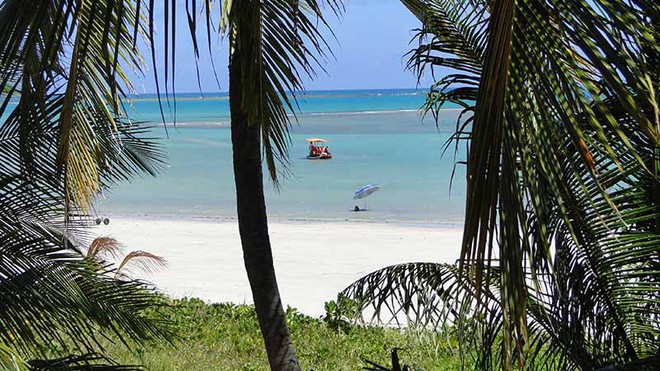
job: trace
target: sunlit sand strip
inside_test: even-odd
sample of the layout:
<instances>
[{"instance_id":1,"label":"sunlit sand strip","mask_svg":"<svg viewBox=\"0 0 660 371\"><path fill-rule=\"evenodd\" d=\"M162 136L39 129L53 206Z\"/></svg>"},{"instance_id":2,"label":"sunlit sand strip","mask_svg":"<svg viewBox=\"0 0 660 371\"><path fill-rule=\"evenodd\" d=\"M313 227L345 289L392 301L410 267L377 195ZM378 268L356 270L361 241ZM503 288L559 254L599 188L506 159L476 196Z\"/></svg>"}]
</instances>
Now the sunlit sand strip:
<instances>
[{"instance_id":1,"label":"sunlit sand strip","mask_svg":"<svg viewBox=\"0 0 660 371\"><path fill-rule=\"evenodd\" d=\"M336 294L355 280L372 271L389 265L406 262L425 261L453 263L459 256L462 230L457 228L368 223L314 222L271 222L269 226L276 270L283 303L297 309L306 314L316 316L323 314L324 302L334 299ZM95 234L117 238L124 246L124 251L143 250L162 256L168 260L168 267L163 271L142 277L152 282L163 292L174 297L198 297L208 301L217 302L251 303L251 295L243 263L238 228L235 221L156 220L140 219L113 219L110 224L96 227Z\"/></svg>"}]
</instances>

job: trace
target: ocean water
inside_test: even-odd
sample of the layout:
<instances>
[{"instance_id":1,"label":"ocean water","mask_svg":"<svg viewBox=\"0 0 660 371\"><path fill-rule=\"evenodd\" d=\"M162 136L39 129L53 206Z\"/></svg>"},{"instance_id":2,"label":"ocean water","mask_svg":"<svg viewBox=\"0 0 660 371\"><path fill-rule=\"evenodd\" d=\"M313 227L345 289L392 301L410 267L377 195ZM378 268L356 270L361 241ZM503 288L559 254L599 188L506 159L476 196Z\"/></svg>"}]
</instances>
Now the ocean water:
<instances>
[{"instance_id":1,"label":"ocean water","mask_svg":"<svg viewBox=\"0 0 660 371\"><path fill-rule=\"evenodd\" d=\"M269 219L302 220L334 220L458 224L462 223L465 194L465 170L463 165L453 165L466 157L464 148L455 153L453 143L443 156L443 147L454 130L459 111L452 108L442 112L439 128L431 118L423 120L418 111L424 100L424 92L412 90L364 90L360 91L312 91L301 97L298 122L292 124L289 162L278 190L267 180L265 186ZM153 135L159 137L168 155L168 167L158 178L145 178L117 186L100 199L96 209L98 215L228 219L235 218L235 190L232 171L228 100L226 94L184 94L177 96L175 121L172 115L175 105L163 99L167 129L166 133L155 96L134 97L130 108L134 119L154 123ZM325 138L334 157L330 160L306 160L308 145L303 139L313 136ZM363 200L353 200L354 191L367 184L378 184L382 189ZM368 208L366 212L352 212L355 205Z\"/></svg>"}]
</instances>

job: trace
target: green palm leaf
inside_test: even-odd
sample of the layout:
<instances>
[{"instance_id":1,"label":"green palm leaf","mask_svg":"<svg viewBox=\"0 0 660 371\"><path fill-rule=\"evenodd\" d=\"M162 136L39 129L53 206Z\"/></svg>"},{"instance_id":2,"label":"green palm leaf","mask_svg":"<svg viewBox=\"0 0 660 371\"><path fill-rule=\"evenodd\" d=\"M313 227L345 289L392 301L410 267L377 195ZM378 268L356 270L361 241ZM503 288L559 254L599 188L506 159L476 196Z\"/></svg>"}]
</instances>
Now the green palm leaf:
<instances>
[{"instance_id":1,"label":"green palm leaf","mask_svg":"<svg viewBox=\"0 0 660 371\"><path fill-rule=\"evenodd\" d=\"M141 69L142 61L134 48L137 36L146 34L137 9L141 1L72 1L30 2L10 0L0 3L0 118L0 207L0 312L0 347L9 357L38 358L50 357L39 344L57 343L63 349L80 354L100 352L99 337L114 334L120 342L170 339L172 335L156 313L167 303L146 284L135 281L119 282L108 277L108 268L82 257L80 240L85 240L84 225L87 221L84 214L96 195L108 186L140 174L154 174L162 167L163 155L152 139L146 138L146 128L127 119L120 100L124 95L124 87L131 87L122 68ZM29 367L82 366L94 357L81 356L33 363Z\"/></svg>"},{"instance_id":2,"label":"green palm leaf","mask_svg":"<svg viewBox=\"0 0 660 371\"><path fill-rule=\"evenodd\" d=\"M3 126L3 131L23 133L18 138L32 143L22 143L24 162L30 161L29 150L41 137L29 138L30 134L48 132L50 144L53 130L57 135L56 159L57 173L64 177L66 202L69 208L80 207L85 212L96 194L105 187L104 178L127 178L143 171L155 174L162 161L162 154L148 141L135 139L142 129L126 121L120 98L124 97L124 87L133 88L122 68L142 69L142 62L134 46L137 36L146 33L137 14L136 1L71 1L41 2L34 6L24 1L4 1L0 9L0 33L0 54L3 66L0 84L4 93L0 115L9 113L11 117ZM19 100L15 108L7 104L10 100ZM126 143L129 150L122 148ZM72 48L64 47L70 43Z\"/></svg>"},{"instance_id":3,"label":"green palm leaf","mask_svg":"<svg viewBox=\"0 0 660 371\"><path fill-rule=\"evenodd\" d=\"M362 321L386 324L424 326L438 327L448 321L454 321L458 316L457 308L455 303L460 300L456 268L451 265L442 265L434 263L405 263L380 269L361 278L353 283L339 294L356 301L358 311L362 314L371 312L371 318L361 318Z\"/></svg>"},{"instance_id":4,"label":"green palm leaf","mask_svg":"<svg viewBox=\"0 0 660 371\"><path fill-rule=\"evenodd\" d=\"M244 62L240 78L243 83L240 100L250 126L259 126L265 158L271 178L277 185L278 178L276 166L277 161L283 165L286 172L287 152L289 141L288 126L290 122L289 113L295 115L297 111L296 97L298 93L304 90L301 79L303 75L313 77L315 68L322 68L320 64L321 60L329 50L326 41L317 26L317 22L326 25L319 3L313 0L301 1L279 0L259 2L250 1L238 2L225 2L223 11L225 22L222 27L232 27L234 33L229 35L233 59ZM341 6L338 1L326 1L332 10L339 11ZM259 25L261 32L250 32L254 25Z\"/></svg>"},{"instance_id":5,"label":"green palm leaf","mask_svg":"<svg viewBox=\"0 0 660 371\"><path fill-rule=\"evenodd\" d=\"M459 317L459 327L475 318L480 338L476 361L482 368L571 369L593 369L598 367L651 364L658 349L659 318L658 285L658 223L660 179L657 68L646 68L658 58L658 5L647 2L522 1L472 2L460 3L438 0L402 2L423 22L420 47L411 53L411 67L421 73L441 66L457 70L433 85L424 109L435 112L445 101L457 101L466 109L459 119L455 139L469 138L467 212L461 268L467 287L455 286L456 294L479 300L460 303L476 311ZM396 280L413 280L390 272ZM394 292L377 298L384 302ZM480 28L486 19L489 27ZM393 287L408 287L402 282Z\"/></svg>"},{"instance_id":6,"label":"green palm leaf","mask_svg":"<svg viewBox=\"0 0 660 371\"><path fill-rule=\"evenodd\" d=\"M16 352L4 344L0 344L0 367L3 367L4 370L13 371L20 371L27 370L27 365Z\"/></svg>"},{"instance_id":7,"label":"green palm leaf","mask_svg":"<svg viewBox=\"0 0 660 371\"><path fill-rule=\"evenodd\" d=\"M81 254L75 251L76 242L63 235L58 228L39 221L49 214L58 210L42 202L33 202L41 193L35 192L29 187L19 187L9 191L6 187L0 189L3 196L0 206L6 212L0 220L0 297L4 298L0 303L0 343L9 345L28 355L40 357L42 349L37 344L57 342L65 349L71 347L84 352L94 351L98 346L99 329L118 335L121 341L126 338L142 341L149 339L168 339L171 335L158 319L147 316L143 313L144 309L164 306L165 302L143 283L115 281L104 275L105 268L83 258Z\"/></svg>"}]
</instances>

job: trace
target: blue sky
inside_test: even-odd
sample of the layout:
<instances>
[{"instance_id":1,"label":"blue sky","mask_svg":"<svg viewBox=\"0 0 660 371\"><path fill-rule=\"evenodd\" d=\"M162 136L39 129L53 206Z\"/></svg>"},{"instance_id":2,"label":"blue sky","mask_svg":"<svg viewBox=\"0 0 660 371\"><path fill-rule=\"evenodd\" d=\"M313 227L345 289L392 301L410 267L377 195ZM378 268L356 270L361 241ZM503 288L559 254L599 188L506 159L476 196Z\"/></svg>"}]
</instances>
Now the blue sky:
<instances>
[{"instance_id":1,"label":"blue sky","mask_svg":"<svg viewBox=\"0 0 660 371\"><path fill-rule=\"evenodd\" d=\"M412 29L419 27L419 23L398 0L346 0L346 11L339 19L329 14L329 20L338 40L328 35L328 40L336 57L327 61L326 67L327 73L320 71L314 81L306 81L305 87L309 90L366 89L399 88L414 88L417 82L413 73L405 70L405 55L411 48ZM180 10L177 26L180 35L177 42L176 88L177 92L198 92L193 55L184 18L185 13ZM207 52L203 54L199 63L203 92L227 91L227 45L215 36L213 56L221 88L216 85ZM147 72L147 77L134 80L137 93L156 92L151 72ZM422 82L421 89L427 88L428 82ZM159 79L163 80L163 71L161 67ZM145 55L149 64L151 56Z\"/></svg>"}]
</instances>

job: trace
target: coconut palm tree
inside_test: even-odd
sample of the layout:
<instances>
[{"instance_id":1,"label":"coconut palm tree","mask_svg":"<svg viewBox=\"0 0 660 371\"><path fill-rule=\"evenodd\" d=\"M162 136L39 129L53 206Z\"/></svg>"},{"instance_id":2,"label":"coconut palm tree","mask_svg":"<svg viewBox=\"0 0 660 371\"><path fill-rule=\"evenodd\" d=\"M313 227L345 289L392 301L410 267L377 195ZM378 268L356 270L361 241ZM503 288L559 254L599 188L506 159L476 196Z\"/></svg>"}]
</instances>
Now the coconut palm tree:
<instances>
[{"instance_id":1,"label":"coconut palm tree","mask_svg":"<svg viewBox=\"0 0 660 371\"><path fill-rule=\"evenodd\" d=\"M288 113L295 113L295 93L303 89L301 74L311 77L315 66L328 47L316 24L325 24L319 3L312 0L280 0L264 1L224 1L224 28L229 36L229 88L234 171L236 188L238 220L245 265L251 287L257 315L264 339L271 370L300 370L288 330L277 284L268 232L262 170L262 160L266 161L271 180L277 185L278 173L275 165L278 160L286 166L289 119ZM339 10L339 2L331 0L327 4L335 11Z\"/></svg>"},{"instance_id":2,"label":"coconut palm tree","mask_svg":"<svg viewBox=\"0 0 660 371\"><path fill-rule=\"evenodd\" d=\"M300 370L290 337L276 279L268 230L262 169L264 160L274 186L279 187L279 173L286 173L289 139L290 114L295 115L297 111L296 95L304 90L302 76L312 78L329 49L320 29L328 26L322 11L322 4L336 14L342 10L341 0L253 0L237 1L225 0L221 2L219 31L229 39L229 90L234 171L236 188L238 221L245 265L271 369L276 370ZM165 54L172 59L165 66L165 85L168 90L168 76L174 76L175 59L174 54L176 27L176 1L164 1L165 35ZM184 5L196 58L199 58L199 43L196 35L198 6L196 0L190 0ZM213 1L206 1L202 4L208 49L211 49L211 31L214 27L211 9Z\"/></svg>"},{"instance_id":3,"label":"coconut palm tree","mask_svg":"<svg viewBox=\"0 0 660 371\"><path fill-rule=\"evenodd\" d=\"M162 154L151 141L144 138L145 128L126 119L120 99L130 85L123 68L141 68L140 57L134 46L139 35L147 35L134 1L39 1L5 0L0 3L0 227L0 367L15 369L29 368L54 369L112 362L99 355L101 338L113 333L122 342L169 338L169 332L158 319L145 314L144 309L163 306L166 302L141 282L119 281L107 276L106 269L85 258L81 252L86 240L84 225L89 220L85 217L95 196L108 186L139 174L155 174L162 164ZM64 354L51 354L44 344L55 344Z\"/></svg>"},{"instance_id":4,"label":"coconut palm tree","mask_svg":"<svg viewBox=\"0 0 660 371\"><path fill-rule=\"evenodd\" d=\"M157 89L160 97L159 77L155 62L154 19L155 3L137 0L109 1L64 0L39 2L36 8L25 1L3 1L1 48L3 105L0 114L11 113L3 128L15 142L6 157L11 159L9 169L30 180L18 179L24 192L48 189L48 207L55 208L63 204L48 220L63 215L67 237L75 234L72 225L75 215L85 214L95 195L110 183L128 178L137 172L155 173L159 158L149 142L139 139L142 129L126 120L122 104L126 89L132 90L123 68L142 70L141 57L135 46L140 35L150 44ZM291 344L277 288L268 238L263 190L261 147L272 179L277 182L276 161L286 162L288 112L295 112L295 97L287 94L302 90L301 74L311 76L327 46L317 27L325 24L319 3L313 0L231 1L222 4L222 28L230 38L230 96L240 232L244 247L244 257L272 369L299 369ZM165 14L165 86L169 88L174 79L177 2L173 0L161 3ZM186 1L185 9L197 57L198 47L195 32L198 5L196 1ZM211 7L214 1L205 1L199 9L203 9L209 46L212 26ZM337 12L341 6L337 0L327 0L328 7ZM76 247L71 238L61 238L65 247ZM26 202L36 199L21 194L14 197ZM17 203L19 211L28 205ZM40 208L35 214L46 215Z\"/></svg>"},{"instance_id":5,"label":"coconut palm tree","mask_svg":"<svg viewBox=\"0 0 660 371\"><path fill-rule=\"evenodd\" d=\"M412 52L410 66L420 74L440 67L454 70L432 85L425 108L437 116L444 102L456 102L464 108L454 137L468 143L466 219L462 252L457 267L432 264L407 264L386 268L362 279L342 293L380 311L393 308L390 314L435 323L448 317L462 329L464 346L471 343L478 369L595 369L606 367L625 369L658 367L659 301L660 192L660 118L658 104L658 24L660 9L654 1L499 1L401 0L424 25L419 31L420 45Z\"/></svg>"}]
</instances>

